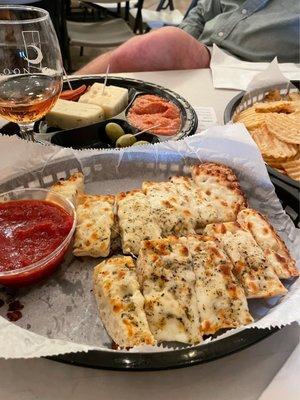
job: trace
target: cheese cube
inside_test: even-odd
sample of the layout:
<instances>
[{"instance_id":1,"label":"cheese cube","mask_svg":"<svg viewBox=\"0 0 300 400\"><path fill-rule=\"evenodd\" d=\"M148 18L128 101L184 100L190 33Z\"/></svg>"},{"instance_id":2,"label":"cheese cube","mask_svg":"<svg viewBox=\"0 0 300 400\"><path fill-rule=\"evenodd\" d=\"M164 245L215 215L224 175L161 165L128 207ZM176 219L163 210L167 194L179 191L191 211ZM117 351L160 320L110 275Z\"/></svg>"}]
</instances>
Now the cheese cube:
<instances>
[{"instance_id":1,"label":"cheese cube","mask_svg":"<svg viewBox=\"0 0 300 400\"><path fill-rule=\"evenodd\" d=\"M48 126L53 127L57 127L63 129L71 129L89 125L105 120L104 112L102 108L93 104L84 104L67 100L59 99L54 106L46 116L46 121Z\"/></svg>"},{"instance_id":2,"label":"cheese cube","mask_svg":"<svg viewBox=\"0 0 300 400\"><path fill-rule=\"evenodd\" d=\"M128 90L124 88L120 87L112 86L106 86L102 95L104 84L100 83L94 83L88 91L80 97L79 102L82 103L94 104L99 106L103 108L106 118L111 118L115 116L121 112L127 107L128 103Z\"/></svg>"}]
</instances>

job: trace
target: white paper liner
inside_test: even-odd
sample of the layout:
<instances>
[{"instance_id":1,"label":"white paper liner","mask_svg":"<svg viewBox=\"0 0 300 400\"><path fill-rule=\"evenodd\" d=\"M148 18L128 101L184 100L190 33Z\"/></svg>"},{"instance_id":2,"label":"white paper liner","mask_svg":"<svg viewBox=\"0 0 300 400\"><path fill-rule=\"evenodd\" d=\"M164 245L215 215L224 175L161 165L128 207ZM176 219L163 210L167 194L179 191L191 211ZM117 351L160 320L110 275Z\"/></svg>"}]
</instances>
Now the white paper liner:
<instances>
[{"instance_id":1,"label":"white paper liner","mask_svg":"<svg viewBox=\"0 0 300 400\"><path fill-rule=\"evenodd\" d=\"M9 188L8 177L14 178L27 171L39 170L41 175L53 161L67 159L66 164L76 165L75 169L82 169L88 175L87 191L91 193L116 193L123 190L139 187L145 179L163 180L188 169L182 166L188 161L212 161L224 163L234 169L252 207L264 213L285 240L292 254L297 260L298 269L300 264L300 232L285 213L277 197L260 154L254 142L242 124L224 126L213 127L202 133L178 142L173 141L123 150L90 150L76 151L26 142L14 137L0 137L1 157L7 157L5 161L6 167L0 170L0 188ZM45 284L24 290L20 301L25 305L22 318L13 324L0 316L0 357L9 358L28 358L46 356L96 349L110 351L110 340L99 319L93 294L91 278L92 268L99 261L85 258L83 262L69 257L64 263L60 271L54 274ZM286 325L294 321L300 322L300 279L289 286L289 292L283 299L259 300L252 300L249 304L256 321L247 327L267 328ZM142 346L131 350L135 352L153 352L170 351L170 346ZM138 160L149 160L149 168L139 171L136 167ZM229 331L209 341L215 341L247 328L244 327ZM108 161L101 165L92 162L99 155ZM90 156L93 172L83 163ZM8 307L4 306L0 310L1 315L5 315ZM10 148L14 148L14 160L9 156ZM180 344L176 344L175 348L181 348ZM1 159L0 166L4 164ZM20 186L25 182L19 182Z\"/></svg>"}]
</instances>

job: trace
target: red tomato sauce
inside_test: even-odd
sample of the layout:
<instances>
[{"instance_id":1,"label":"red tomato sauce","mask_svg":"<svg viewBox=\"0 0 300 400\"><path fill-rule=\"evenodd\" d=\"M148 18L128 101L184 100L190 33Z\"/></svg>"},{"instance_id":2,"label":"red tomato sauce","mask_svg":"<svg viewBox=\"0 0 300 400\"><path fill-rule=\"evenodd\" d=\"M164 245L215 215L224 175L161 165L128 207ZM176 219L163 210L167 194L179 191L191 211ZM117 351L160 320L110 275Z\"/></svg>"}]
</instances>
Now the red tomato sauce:
<instances>
[{"instance_id":1,"label":"red tomato sauce","mask_svg":"<svg viewBox=\"0 0 300 400\"><path fill-rule=\"evenodd\" d=\"M165 136L171 136L176 134L179 132L181 125L181 113L179 109L175 104L156 95L140 95L135 100L129 110L127 116L128 121L134 126L140 130L148 129L158 125L158 127L149 130L150 134L152 132L158 135Z\"/></svg>"},{"instance_id":2,"label":"red tomato sauce","mask_svg":"<svg viewBox=\"0 0 300 400\"><path fill-rule=\"evenodd\" d=\"M73 221L73 217L58 205L50 202L39 200L19 200L0 203L0 271L7 271L19 269L27 266L42 259L52 253L64 240L72 228Z\"/></svg>"}]
</instances>

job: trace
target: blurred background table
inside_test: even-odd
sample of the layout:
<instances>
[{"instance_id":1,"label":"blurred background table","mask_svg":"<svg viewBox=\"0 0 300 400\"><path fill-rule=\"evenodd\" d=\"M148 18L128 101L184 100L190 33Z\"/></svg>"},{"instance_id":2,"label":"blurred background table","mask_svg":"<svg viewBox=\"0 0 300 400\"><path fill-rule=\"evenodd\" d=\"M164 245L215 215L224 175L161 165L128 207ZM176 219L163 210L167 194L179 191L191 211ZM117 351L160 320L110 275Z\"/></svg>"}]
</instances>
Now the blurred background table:
<instances>
[{"instance_id":1,"label":"blurred background table","mask_svg":"<svg viewBox=\"0 0 300 400\"><path fill-rule=\"evenodd\" d=\"M282 329L265 340L245 350L210 363L184 369L153 372L123 372L96 370L62 364L46 359L18 360L0 360L0 399L13 400L100 400L153 400L196 400L200 399L213 400L253 400L258 399L299 343L300 327L294 324ZM182 95L194 106L211 106L215 109L219 123L223 123L223 111L229 100L235 95L236 91L213 89L210 70L194 70L192 71L176 71L121 74L120 75L144 80L168 87ZM275 386L276 394L272 390L272 386L265 393L261 399L266 400L282 399L295 400L300 398L299 387L295 385L296 373L280 374L280 379ZM14 149L8 157L3 156L0 145L0 171L9 163L14 163Z\"/></svg>"}]
</instances>

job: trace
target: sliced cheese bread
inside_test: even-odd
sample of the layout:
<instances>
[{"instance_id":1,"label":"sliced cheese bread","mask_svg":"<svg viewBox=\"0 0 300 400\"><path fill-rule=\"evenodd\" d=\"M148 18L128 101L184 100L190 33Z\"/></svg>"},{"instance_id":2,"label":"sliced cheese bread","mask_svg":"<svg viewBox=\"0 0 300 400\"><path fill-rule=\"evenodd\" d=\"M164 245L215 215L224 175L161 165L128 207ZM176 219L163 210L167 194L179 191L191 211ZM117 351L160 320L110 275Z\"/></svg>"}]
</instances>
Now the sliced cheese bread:
<instances>
[{"instance_id":1,"label":"sliced cheese bread","mask_svg":"<svg viewBox=\"0 0 300 400\"><path fill-rule=\"evenodd\" d=\"M144 309L144 299L140 291L135 272L135 266L131 257L124 256L114 257L104 261L95 267L93 277L94 291L101 319L108 333L117 345L121 347L131 347L141 345L155 345L155 340L150 332Z\"/></svg>"},{"instance_id":2,"label":"sliced cheese bread","mask_svg":"<svg viewBox=\"0 0 300 400\"><path fill-rule=\"evenodd\" d=\"M79 204L77 208L77 224L75 233L74 248L73 252L75 256L107 257L109 255L112 235L112 230L115 225L114 212L114 207L115 197L110 195L81 195L79 198Z\"/></svg>"},{"instance_id":3,"label":"sliced cheese bread","mask_svg":"<svg viewBox=\"0 0 300 400\"><path fill-rule=\"evenodd\" d=\"M278 278L272 267L267 261L262 250L257 244L250 233L242 228L236 221L231 223L227 223L213 224L209 225L205 228L204 233L218 238L234 266L234 273L244 288L247 298L258 298L271 297L280 295L284 295L287 291Z\"/></svg>"},{"instance_id":4,"label":"sliced cheese bread","mask_svg":"<svg viewBox=\"0 0 300 400\"><path fill-rule=\"evenodd\" d=\"M190 211L192 215L191 219L194 226L196 230L200 230L210 223L218 222L218 211L217 209L207 196L203 190L202 192L195 183L190 177L180 176L176 176L171 178L171 182L174 184L179 196L183 198L187 203Z\"/></svg>"},{"instance_id":5,"label":"sliced cheese bread","mask_svg":"<svg viewBox=\"0 0 300 400\"><path fill-rule=\"evenodd\" d=\"M170 235L181 236L188 233L194 233L193 222L193 217L188 204L184 198L180 197L175 187L172 182L144 182L142 186L143 191L146 196L151 208L151 211L157 222L161 230L163 238Z\"/></svg>"},{"instance_id":6,"label":"sliced cheese bread","mask_svg":"<svg viewBox=\"0 0 300 400\"><path fill-rule=\"evenodd\" d=\"M295 260L291 256L285 244L264 216L255 210L251 209L245 209L240 212L237 217L238 221L243 228L249 230L257 243L263 251L265 256L269 263L274 269L279 278L284 279L299 276L299 272L296 266Z\"/></svg>"},{"instance_id":7,"label":"sliced cheese bread","mask_svg":"<svg viewBox=\"0 0 300 400\"><path fill-rule=\"evenodd\" d=\"M137 255L140 249L141 241L161 238L161 230L152 213L150 205L147 198L141 190L135 190L125 193L120 193L117 197L117 214L119 222L123 254L132 254Z\"/></svg>"},{"instance_id":8,"label":"sliced cheese bread","mask_svg":"<svg viewBox=\"0 0 300 400\"><path fill-rule=\"evenodd\" d=\"M143 241L137 262L137 273L145 300L145 310L150 329L157 341L174 341L193 344L201 341L200 323L198 314L196 294L194 289L195 283L195 275L192 268L190 255L188 249L181 239L174 237L170 237L163 239Z\"/></svg>"},{"instance_id":9,"label":"sliced cheese bread","mask_svg":"<svg viewBox=\"0 0 300 400\"><path fill-rule=\"evenodd\" d=\"M62 179L50 187L50 191L57 193L69 200L76 206L76 198L78 194L84 191L84 177L82 173L78 172L70 176L70 178L66 179L67 180Z\"/></svg>"},{"instance_id":10,"label":"sliced cheese bread","mask_svg":"<svg viewBox=\"0 0 300 400\"><path fill-rule=\"evenodd\" d=\"M231 222L236 220L238 212L242 209L247 207L247 201L245 196L241 189L236 176L230 168L224 165L212 163L204 163L192 167L191 170L192 178L201 191L203 191L207 197L208 201L218 210L218 222Z\"/></svg>"},{"instance_id":11,"label":"sliced cheese bread","mask_svg":"<svg viewBox=\"0 0 300 400\"><path fill-rule=\"evenodd\" d=\"M244 291L234 276L232 272L233 265L222 249L218 240L212 237L204 236L187 236L188 247L192 258L193 268L196 277L195 288L199 313L201 321L201 330L203 335L213 334L222 329L233 328L251 323L253 320L249 312L247 302Z\"/></svg>"}]
</instances>

